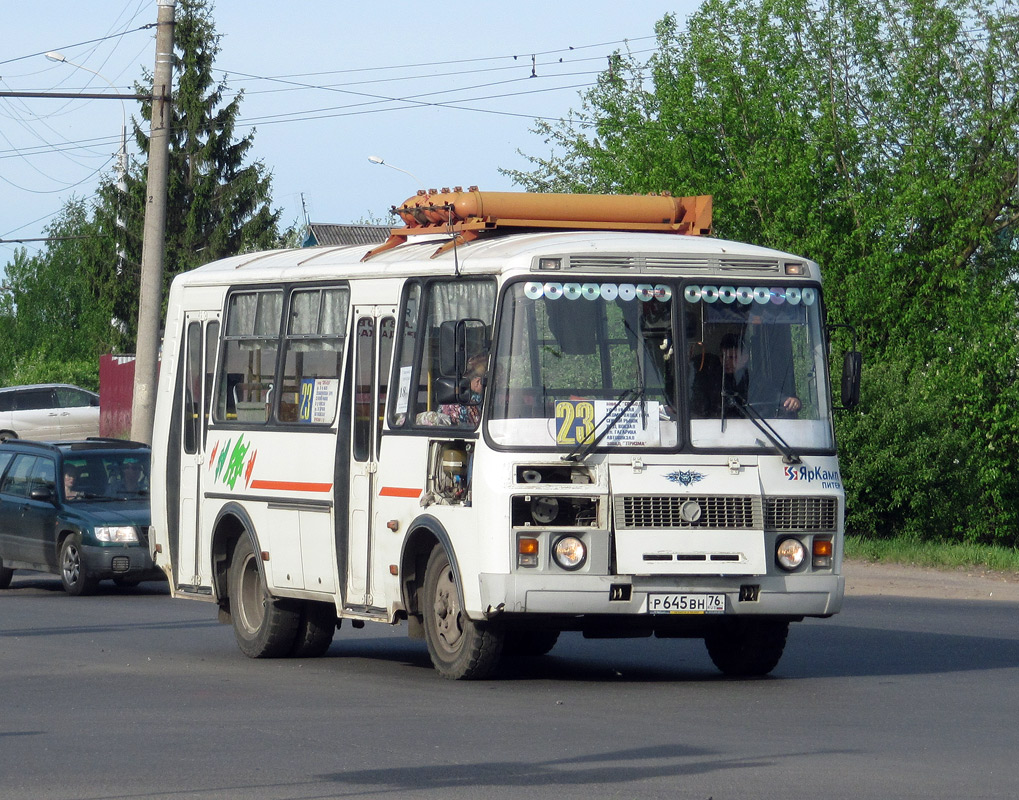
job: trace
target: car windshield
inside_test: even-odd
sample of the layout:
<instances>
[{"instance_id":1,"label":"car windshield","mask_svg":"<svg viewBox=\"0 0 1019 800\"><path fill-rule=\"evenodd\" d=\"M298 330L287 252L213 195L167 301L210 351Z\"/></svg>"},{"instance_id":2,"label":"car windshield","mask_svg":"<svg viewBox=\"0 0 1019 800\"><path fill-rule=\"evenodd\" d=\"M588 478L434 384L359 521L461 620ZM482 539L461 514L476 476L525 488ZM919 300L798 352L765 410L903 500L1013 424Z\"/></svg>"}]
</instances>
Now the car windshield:
<instances>
[{"instance_id":1,"label":"car windshield","mask_svg":"<svg viewBox=\"0 0 1019 800\"><path fill-rule=\"evenodd\" d=\"M692 448L777 451L832 449L833 443L818 289L814 286L711 285L525 281L509 285L505 291L490 385L488 434L498 446L554 447L575 458L594 448Z\"/></svg>"},{"instance_id":2,"label":"car windshield","mask_svg":"<svg viewBox=\"0 0 1019 800\"><path fill-rule=\"evenodd\" d=\"M127 452L70 454L65 456L63 464L63 489L65 501L72 502L103 500L129 500L149 497L149 452L132 450Z\"/></svg>"}]
</instances>

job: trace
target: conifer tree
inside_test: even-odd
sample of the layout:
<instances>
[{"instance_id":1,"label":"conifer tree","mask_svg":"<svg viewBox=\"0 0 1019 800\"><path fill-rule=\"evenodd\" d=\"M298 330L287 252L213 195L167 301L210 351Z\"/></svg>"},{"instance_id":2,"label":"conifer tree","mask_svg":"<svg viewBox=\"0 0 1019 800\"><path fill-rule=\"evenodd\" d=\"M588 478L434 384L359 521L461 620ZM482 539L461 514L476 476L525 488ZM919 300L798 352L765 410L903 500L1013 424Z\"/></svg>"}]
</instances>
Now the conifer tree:
<instances>
[{"instance_id":1,"label":"conifer tree","mask_svg":"<svg viewBox=\"0 0 1019 800\"><path fill-rule=\"evenodd\" d=\"M248 161L253 144L254 130L238 139L236 129L243 91L227 100L227 84L213 75L220 37L215 30L211 0L179 0L174 37L175 61L170 142L164 268L164 298L174 275L225 256L279 245L279 211L271 208L271 175L261 160ZM146 163L137 163L128 170L126 194L120 191L112 180L100 189L102 200L96 215L103 228L122 240L123 258L107 265L105 290L113 295L115 315L123 327L127 348L134 340L137 318L142 240L146 198ZM147 125L134 124L134 135L140 151L148 153ZM145 74L145 85L138 85L139 93L152 91L152 74ZM141 106L144 122L151 122L151 102ZM123 220L124 228L118 227L117 218Z\"/></svg>"}]
</instances>

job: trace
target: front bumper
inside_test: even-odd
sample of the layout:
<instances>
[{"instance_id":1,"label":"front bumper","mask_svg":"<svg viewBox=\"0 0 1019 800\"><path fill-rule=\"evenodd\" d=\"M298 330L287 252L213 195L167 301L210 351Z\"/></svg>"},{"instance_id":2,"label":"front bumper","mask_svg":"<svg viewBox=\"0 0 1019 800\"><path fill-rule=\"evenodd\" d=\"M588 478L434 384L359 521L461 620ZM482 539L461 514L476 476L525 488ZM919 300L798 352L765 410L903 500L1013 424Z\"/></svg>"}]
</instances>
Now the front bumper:
<instances>
[{"instance_id":1,"label":"front bumper","mask_svg":"<svg viewBox=\"0 0 1019 800\"><path fill-rule=\"evenodd\" d=\"M92 546L84 545L79 549L87 572L99 579L122 578L129 580L154 580L165 579L163 572L155 566L145 544L125 546Z\"/></svg>"},{"instance_id":2,"label":"front bumper","mask_svg":"<svg viewBox=\"0 0 1019 800\"><path fill-rule=\"evenodd\" d=\"M844 597L845 583L843 575L748 576L737 578L693 577L667 577L558 575L482 574L480 580L482 606L481 617L490 617L501 613L555 615L574 617L580 615L647 616L647 597L649 593L725 594L725 616L736 615L797 618L831 616L840 610ZM757 587L749 592L745 587ZM751 596L757 599L740 599Z\"/></svg>"}]
</instances>

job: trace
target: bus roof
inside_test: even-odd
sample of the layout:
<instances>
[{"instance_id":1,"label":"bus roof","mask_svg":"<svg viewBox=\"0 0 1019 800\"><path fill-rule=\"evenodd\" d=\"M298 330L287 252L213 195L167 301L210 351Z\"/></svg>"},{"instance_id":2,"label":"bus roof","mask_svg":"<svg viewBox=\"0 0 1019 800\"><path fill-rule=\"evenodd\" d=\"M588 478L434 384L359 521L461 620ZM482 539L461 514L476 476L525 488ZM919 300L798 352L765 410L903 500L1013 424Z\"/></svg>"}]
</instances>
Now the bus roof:
<instances>
[{"instance_id":1,"label":"bus roof","mask_svg":"<svg viewBox=\"0 0 1019 800\"><path fill-rule=\"evenodd\" d=\"M371 247L365 245L312 247L248 253L210 263L177 277L184 283L206 285L267 280L317 280L340 277L396 277L462 274L528 273L538 257L562 259L562 272L604 272L609 269L672 276L701 273L767 277L785 275L784 263L802 263L805 275L820 280L817 265L805 258L764 247L710 237L637 232L556 230L544 232L506 233L435 252L451 238L440 234L419 235L362 263Z\"/></svg>"}]
</instances>

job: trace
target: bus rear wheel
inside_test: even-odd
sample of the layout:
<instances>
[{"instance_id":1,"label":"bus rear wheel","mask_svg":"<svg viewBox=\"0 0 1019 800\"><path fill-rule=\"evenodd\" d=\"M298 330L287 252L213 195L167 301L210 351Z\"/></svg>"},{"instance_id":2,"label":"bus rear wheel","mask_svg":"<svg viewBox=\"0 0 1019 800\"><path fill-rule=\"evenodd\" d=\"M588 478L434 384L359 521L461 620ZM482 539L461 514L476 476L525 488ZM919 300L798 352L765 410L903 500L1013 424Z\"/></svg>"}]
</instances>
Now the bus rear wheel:
<instances>
[{"instance_id":1,"label":"bus rear wheel","mask_svg":"<svg viewBox=\"0 0 1019 800\"><path fill-rule=\"evenodd\" d=\"M444 678L456 680L482 679L490 675L498 665L502 653L504 634L500 629L474 622L463 610L449 558L443 547L437 547L431 552L425 572L423 590L420 607L423 615L426 642L433 665Z\"/></svg>"},{"instance_id":2,"label":"bus rear wheel","mask_svg":"<svg viewBox=\"0 0 1019 800\"><path fill-rule=\"evenodd\" d=\"M330 603L311 601L304 601L301 605L300 619L294 643L290 655L297 658L313 658L323 656L330 646L338 625L335 607Z\"/></svg>"},{"instance_id":3,"label":"bus rear wheel","mask_svg":"<svg viewBox=\"0 0 1019 800\"><path fill-rule=\"evenodd\" d=\"M767 675L776 667L783 653L787 637L789 622L781 620L758 620L746 618L732 621L706 637L705 642L709 655L717 668L726 675L740 677L757 677Z\"/></svg>"},{"instance_id":4,"label":"bus rear wheel","mask_svg":"<svg viewBox=\"0 0 1019 800\"><path fill-rule=\"evenodd\" d=\"M274 658L288 656L294 647L300 620L300 611L289 602L269 596L250 537L243 535L235 546L229 573L229 587L231 616L236 640L242 652L250 658Z\"/></svg>"}]
</instances>

